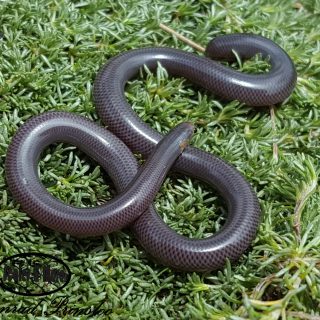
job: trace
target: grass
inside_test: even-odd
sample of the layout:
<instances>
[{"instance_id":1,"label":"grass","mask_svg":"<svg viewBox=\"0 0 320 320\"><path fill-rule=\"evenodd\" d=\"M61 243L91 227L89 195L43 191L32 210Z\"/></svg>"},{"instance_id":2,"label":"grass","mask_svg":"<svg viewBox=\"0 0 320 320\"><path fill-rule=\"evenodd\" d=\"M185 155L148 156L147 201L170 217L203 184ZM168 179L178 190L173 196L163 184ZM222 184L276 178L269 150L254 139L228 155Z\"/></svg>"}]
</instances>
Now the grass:
<instances>
[{"instance_id":1,"label":"grass","mask_svg":"<svg viewBox=\"0 0 320 320\"><path fill-rule=\"evenodd\" d=\"M320 35L319 26L320 4L318 0L293 1L289 0L174 1L146 0L111 1L107 0L79 1L45 0L1 0L0 5L0 112L0 257L31 251L53 254L67 262L73 273L71 283L61 291L45 298L20 297L5 291L1 292L0 307L36 307L36 311L28 315L28 319L200 319L225 320L262 319L267 320L320 319L320 195L318 186L320 145ZM188 51L194 51L158 28L159 22L165 23L204 46L212 38L221 34L236 32L251 32L269 37L285 49L293 59L298 72L298 83L292 96L280 106L263 109L250 108L237 102L227 103L179 78L171 79L160 66L156 75L150 74L130 82L126 92L128 101L142 118L157 130L164 132L183 120L191 120L198 126L191 144L217 155L232 163L248 180L257 192L263 213L262 223L252 246L235 265L226 264L223 270L204 274L175 272L152 261L137 243L128 230L93 239L78 240L40 227L25 214L13 200L5 182L3 167L7 148L14 133L27 118L49 110L64 110L84 115L99 123L91 97L93 81L98 70L109 58L125 50L155 45L175 47ZM59 143L45 151L39 166L42 180L51 193L68 203L79 206L92 206L107 200L114 195L112 185L96 165L74 147ZM157 210L167 223L179 233L196 238L208 236L223 224L224 205L219 196L205 185L185 177L169 176L156 199ZM256 72L266 67L258 58L233 66L248 72ZM105 316L82 316L75 313L102 305ZM52 304L68 296L68 309L54 310ZM1 312L0 319L25 319L27 315ZM54 314L45 316L45 310Z\"/></svg>"}]
</instances>

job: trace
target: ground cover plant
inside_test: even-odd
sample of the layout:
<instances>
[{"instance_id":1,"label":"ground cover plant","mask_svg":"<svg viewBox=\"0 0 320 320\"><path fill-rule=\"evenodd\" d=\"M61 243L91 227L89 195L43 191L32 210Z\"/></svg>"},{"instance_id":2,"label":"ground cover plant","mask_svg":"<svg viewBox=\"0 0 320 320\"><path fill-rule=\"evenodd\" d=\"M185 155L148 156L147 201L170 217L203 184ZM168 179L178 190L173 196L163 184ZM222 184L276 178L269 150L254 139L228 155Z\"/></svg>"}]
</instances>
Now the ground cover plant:
<instances>
[{"instance_id":1,"label":"ground cover plant","mask_svg":"<svg viewBox=\"0 0 320 320\"><path fill-rule=\"evenodd\" d=\"M0 319L216 319L271 319L320 319L320 196L318 184L319 169L320 97L320 0L297 1L245 0L216 1L104 0L83 1L41 0L0 0L0 258L22 252L35 251L54 255L64 260L72 270L72 279L68 286L55 294L41 298L18 296L0 289ZM141 77L131 81L126 90L127 99L142 119L163 133L186 119L197 124L192 145L215 154L230 162L246 177L257 193L263 214L260 228L252 246L236 264L226 263L225 269L204 274L175 272L152 261L127 230L94 239L78 240L42 227L29 218L12 198L5 181L4 164L7 148L14 133L26 119L49 110L62 110L81 114L101 124L92 102L92 84L98 69L111 57L125 50L155 45L175 47L188 51L195 51L159 28L161 21L203 46L214 36L235 32L252 32L272 39L288 52L296 66L298 74L297 86L291 97L280 106L254 109L237 102L226 102L180 78L171 78L161 66L154 75L145 70ZM57 143L45 151L39 165L40 176L48 191L65 202L77 206L93 206L106 201L114 196L112 185L99 167L73 146ZM204 184L183 176L168 176L155 202L158 212L171 227L181 234L196 238L206 237L220 228L224 221L225 206L219 195ZM248 72L264 72L269 65L257 57L246 62L240 61L232 67ZM85 316L84 311L100 306L105 316ZM29 315L17 311L10 312L11 307L35 307ZM68 297L67 305L54 311L53 303Z\"/></svg>"}]
</instances>

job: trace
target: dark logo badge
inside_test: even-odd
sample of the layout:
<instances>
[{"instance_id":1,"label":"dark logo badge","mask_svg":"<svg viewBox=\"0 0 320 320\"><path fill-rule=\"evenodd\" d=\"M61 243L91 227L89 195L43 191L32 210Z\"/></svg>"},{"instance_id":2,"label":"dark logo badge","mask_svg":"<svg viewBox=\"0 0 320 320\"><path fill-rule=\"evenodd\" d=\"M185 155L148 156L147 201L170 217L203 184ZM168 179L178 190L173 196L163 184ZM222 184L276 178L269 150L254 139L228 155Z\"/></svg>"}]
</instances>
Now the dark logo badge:
<instances>
[{"instance_id":1,"label":"dark logo badge","mask_svg":"<svg viewBox=\"0 0 320 320\"><path fill-rule=\"evenodd\" d=\"M0 264L0 286L4 289L19 295L32 296L41 296L51 294L64 288L69 282L71 277L71 273L69 267L61 260L51 255L39 253L22 253L5 258Z\"/></svg>"}]
</instances>

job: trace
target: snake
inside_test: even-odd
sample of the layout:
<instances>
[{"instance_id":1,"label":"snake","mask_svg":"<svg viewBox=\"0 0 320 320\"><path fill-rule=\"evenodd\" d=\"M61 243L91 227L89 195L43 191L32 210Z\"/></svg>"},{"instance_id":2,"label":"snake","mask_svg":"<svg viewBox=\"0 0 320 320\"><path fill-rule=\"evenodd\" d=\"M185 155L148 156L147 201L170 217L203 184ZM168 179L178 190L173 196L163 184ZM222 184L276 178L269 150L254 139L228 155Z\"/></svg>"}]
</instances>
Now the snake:
<instances>
[{"instance_id":1,"label":"snake","mask_svg":"<svg viewBox=\"0 0 320 320\"><path fill-rule=\"evenodd\" d=\"M124 228L129 227L146 253L157 262L178 271L206 272L222 268L228 260L232 262L238 261L241 256L250 246L257 233L262 214L257 196L250 184L236 168L216 155L188 145L194 128L190 122L183 122L164 136L141 120L127 101L125 94L125 85L140 73L141 67L146 66L154 72L159 63L166 69L169 75L181 77L225 100L237 100L249 106L260 107L279 104L288 98L294 89L297 76L294 64L286 52L273 41L255 34L230 34L218 36L208 43L204 56L169 47L155 47L132 49L112 57L99 71L93 84L93 99L98 115L107 129L82 116L63 111L49 111L32 117L23 123L14 136L8 148L5 165L7 183L14 198L29 215L40 224L52 229L78 237L100 236ZM65 142L75 145L101 166L113 181L117 195L108 202L92 207L77 207L64 203L49 193L39 178L38 163L44 149L54 142ZM227 211L225 224L211 236L200 239L189 238L178 233L167 225L154 209L153 201L169 171L195 178L216 190L226 203ZM241 59L246 60L258 54L269 61L270 68L268 72L257 74L244 73L220 62L225 61L236 61L235 51ZM146 160L143 166L139 165L134 153L140 153Z\"/></svg>"}]
</instances>

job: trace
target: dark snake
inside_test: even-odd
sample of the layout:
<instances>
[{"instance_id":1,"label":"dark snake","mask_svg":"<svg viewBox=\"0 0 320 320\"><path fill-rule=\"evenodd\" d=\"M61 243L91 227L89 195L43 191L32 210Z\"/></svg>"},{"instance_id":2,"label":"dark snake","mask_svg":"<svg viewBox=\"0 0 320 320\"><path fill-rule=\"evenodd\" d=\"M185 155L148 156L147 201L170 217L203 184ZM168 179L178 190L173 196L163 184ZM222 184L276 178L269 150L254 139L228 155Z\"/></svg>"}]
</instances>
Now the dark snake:
<instances>
[{"instance_id":1,"label":"dark snake","mask_svg":"<svg viewBox=\"0 0 320 320\"><path fill-rule=\"evenodd\" d=\"M49 112L33 117L25 122L12 139L6 158L6 176L8 185L15 199L29 215L41 224L58 231L80 237L103 235L129 226L144 249L161 263L178 270L189 271L205 271L221 268L227 260L236 261L249 246L256 234L261 214L257 197L249 184L235 168L216 156L186 145L193 129L192 124L182 123L164 137L138 118L126 100L124 92L126 83L137 75L144 64L151 70L155 70L159 61L171 76L183 77L224 99L237 100L251 106L268 106L282 102L291 94L296 82L296 72L293 64L287 53L272 41L260 36L249 34L235 34L217 37L208 44L205 57L175 49L158 47L130 50L112 58L102 68L95 79L93 96L97 112L108 130L80 116L64 112ZM51 195L40 181L37 167L42 151L49 145L58 141L73 144L99 163L112 179L119 195L105 204L95 207L79 208L65 204ZM152 203L169 170L193 177L213 187L225 200L228 211L226 222L215 235L203 239L190 239L178 234L164 223L154 209ZM259 53L271 63L270 71L262 74L245 74L212 60L235 61L234 49L241 59L248 59ZM132 152L139 152L147 159L143 166L139 167Z\"/></svg>"}]
</instances>

